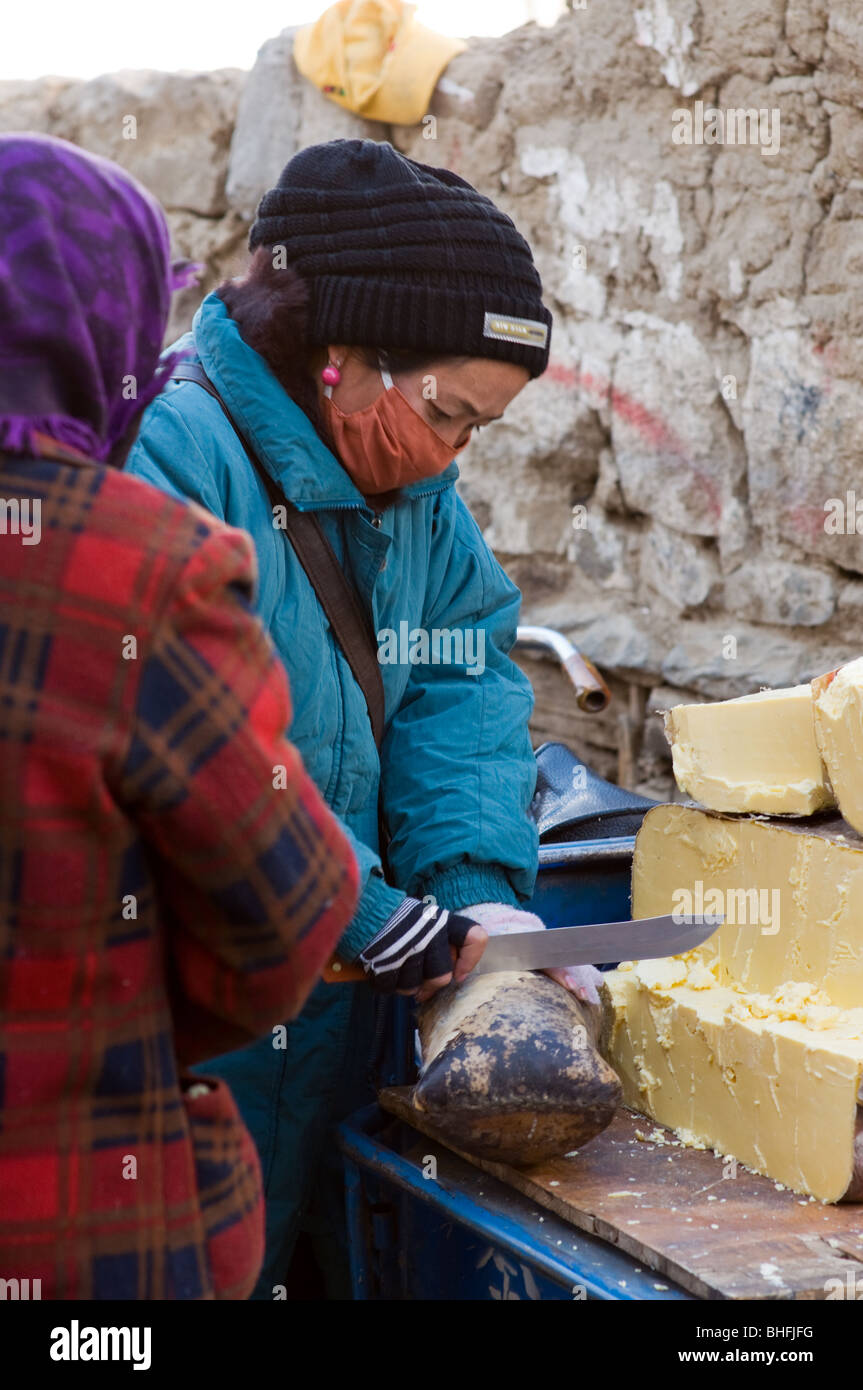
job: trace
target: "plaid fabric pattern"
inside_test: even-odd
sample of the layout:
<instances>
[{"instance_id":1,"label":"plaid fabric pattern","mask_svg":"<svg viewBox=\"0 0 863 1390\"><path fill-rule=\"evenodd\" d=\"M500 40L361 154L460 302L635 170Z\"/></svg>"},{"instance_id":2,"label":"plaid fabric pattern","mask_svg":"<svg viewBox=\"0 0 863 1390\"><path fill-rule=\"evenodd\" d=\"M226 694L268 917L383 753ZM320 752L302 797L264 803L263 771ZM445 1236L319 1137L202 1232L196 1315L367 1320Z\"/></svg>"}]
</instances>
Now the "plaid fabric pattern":
<instances>
[{"instance_id":1,"label":"plaid fabric pattern","mask_svg":"<svg viewBox=\"0 0 863 1390\"><path fill-rule=\"evenodd\" d=\"M191 1094L182 1067L256 1038L298 1011L357 904L357 870L346 841L283 735L291 718L286 679L250 606L255 578L251 542L203 513L110 468L0 456L0 1278L42 1279L42 1298L246 1298L264 1255L260 1164L228 1090L214 1078L202 1095ZM12 498L41 507L41 537L32 544L10 524Z\"/></svg>"}]
</instances>

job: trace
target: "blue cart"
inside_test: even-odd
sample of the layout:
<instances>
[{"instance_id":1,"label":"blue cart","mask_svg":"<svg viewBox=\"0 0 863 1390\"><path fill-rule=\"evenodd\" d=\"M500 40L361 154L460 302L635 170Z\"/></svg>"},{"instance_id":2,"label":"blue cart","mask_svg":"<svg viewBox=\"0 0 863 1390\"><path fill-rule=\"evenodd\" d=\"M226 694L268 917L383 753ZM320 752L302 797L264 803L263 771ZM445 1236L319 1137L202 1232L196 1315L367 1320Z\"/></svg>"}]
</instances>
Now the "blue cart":
<instances>
[{"instance_id":1,"label":"blue cart","mask_svg":"<svg viewBox=\"0 0 863 1390\"><path fill-rule=\"evenodd\" d=\"M429 1139L372 1105L341 1126L341 1145L346 1171L346 1204L351 1246L353 1297L359 1300L693 1300L693 1296L664 1277L657 1290L657 1275L599 1238L583 1233L457 1156L438 1148L435 1182L425 1176Z\"/></svg>"},{"instance_id":2,"label":"blue cart","mask_svg":"<svg viewBox=\"0 0 863 1390\"><path fill-rule=\"evenodd\" d=\"M373 1105L340 1126L340 1142L345 1164L354 1297L358 1299L515 1299L690 1300L692 1295L655 1274L601 1239L587 1235L447 1150L437 1150L435 1181L428 1181L428 1137ZM602 781L561 745L549 744L538 750L538 788L534 811L542 835L535 897L526 905L550 927L628 919L634 832L650 802ZM412 1017L407 999L397 1004L386 1084L407 1085L415 1079Z\"/></svg>"}]
</instances>

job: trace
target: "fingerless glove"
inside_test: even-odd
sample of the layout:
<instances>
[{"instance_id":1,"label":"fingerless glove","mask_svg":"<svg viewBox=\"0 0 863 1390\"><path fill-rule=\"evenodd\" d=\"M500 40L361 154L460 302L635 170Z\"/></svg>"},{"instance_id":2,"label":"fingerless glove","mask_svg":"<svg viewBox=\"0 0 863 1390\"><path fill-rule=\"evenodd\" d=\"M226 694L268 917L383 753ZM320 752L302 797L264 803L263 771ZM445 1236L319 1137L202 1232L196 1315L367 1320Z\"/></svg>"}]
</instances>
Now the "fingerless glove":
<instances>
[{"instance_id":1,"label":"fingerless glove","mask_svg":"<svg viewBox=\"0 0 863 1390\"><path fill-rule=\"evenodd\" d=\"M418 989L425 980L450 974L454 968L450 946L460 948L475 923L471 918L451 912L434 904L407 897L360 954L359 960L370 976L372 987L383 993Z\"/></svg>"}]
</instances>

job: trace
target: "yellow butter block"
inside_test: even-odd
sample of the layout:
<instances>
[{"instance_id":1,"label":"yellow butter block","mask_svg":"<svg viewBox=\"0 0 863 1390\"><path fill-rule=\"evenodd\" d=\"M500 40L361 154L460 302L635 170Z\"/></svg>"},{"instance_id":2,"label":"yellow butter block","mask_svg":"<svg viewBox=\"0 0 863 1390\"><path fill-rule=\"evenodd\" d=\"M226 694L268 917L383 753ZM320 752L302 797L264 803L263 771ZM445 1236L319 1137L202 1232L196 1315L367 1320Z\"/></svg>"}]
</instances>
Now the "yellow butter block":
<instances>
[{"instance_id":1,"label":"yellow butter block","mask_svg":"<svg viewBox=\"0 0 863 1390\"><path fill-rule=\"evenodd\" d=\"M665 731L671 747L674 777L681 791L710 809L734 813L808 815L836 804L816 740L812 690L808 684L788 689L771 690L725 702L677 706L665 713Z\"/></svg>"},{"instance_id":2,"label":"yellow butter block","mask_svg":"<svg viewBox=\"0 0 863 1390\"><path fill-rule=\"evenodd\" d=\"M608 1020L602 1049L621 1079L626 1104L674 1130L685 1144L711 1148L801 1193L835 1203L845 1194L852 1176L857 1094L863 1072L863 1008L844 1012L825 1002L823 992L792 986L778 992L779 998L747 994L713 981L705 985L703 964L694 953L670 966L665 960L627 963L604 976ZM697 988L688 979L694 970Z\"/></svg>"},{"instance_id":3,"label":"yellow butter block","mask_svg":"<svg viewBox=\"0 0 863 1390\"><path fill-rule=\"evenodd\" d=\"M859 659L812 683L816 739L842 814L857 831L863 831L863 659Z\"/></svg>"},{"instance_id":4,"label":"yellow butter block","mask_svg":"<svg viewBox=\"0 0 863 1390\"><path fill-rule=\"evenodd\" d=\"M750 991L768 993L791 979L823 989L830 1003L845 1008L863 1005L863 839L837 815L810 822L729 817L680 804L653 807L645 817L636 840L633 865L632 910L636 918L672 913L721 913L726 921L697 952L708 967L716 960L718 983L742 986Z\"/></svg>"}]
</instances>

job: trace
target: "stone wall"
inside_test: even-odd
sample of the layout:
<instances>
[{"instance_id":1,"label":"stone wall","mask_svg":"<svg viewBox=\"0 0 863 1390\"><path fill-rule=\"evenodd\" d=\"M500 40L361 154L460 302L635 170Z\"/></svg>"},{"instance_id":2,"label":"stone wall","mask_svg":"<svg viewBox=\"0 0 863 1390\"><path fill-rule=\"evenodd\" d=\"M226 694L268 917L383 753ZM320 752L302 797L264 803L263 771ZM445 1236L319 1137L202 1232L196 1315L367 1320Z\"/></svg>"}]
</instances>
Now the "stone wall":
<instances>
[{"instance_id":1,"label":"stone wall","mask_svg":"<svg viewBox=\"0 0 863 1390\"><path fill-rule=\"evenodd\" d=\"M720 698L803 679L860 653L863 643L863 482L857 476L863 428L863 14L855 0L588 0L549 30L527 25L501 38L474 40L450 65L421 126L391 128L362 121L331 103L298 76L290 58L291 30L265 44L252 73L122 73L86 82L0 83L0 129L48 130L118 159L148 184L167 207L178 250L207 262L206 289L242 267L246 228L258 198L296 148L344 134L388 138L409 156L460 172L510 213L533 247L555 320L550 370L516 399L503 422L478 436L462 457L463 494L525 596L525 619L562 628L610 675L617 698L605 716L578 716L562 675L544 660L528 664L538 692L536 736L567 738L605 772L663 792L669 784L664 745L654 711L680 698ZM171 331L187 324L198 294L179 299ZM726 112L763 113L737 125L736 144ZM693 141L686 144L681 112L691 113Z\"/></svg>"}]
</instances>

